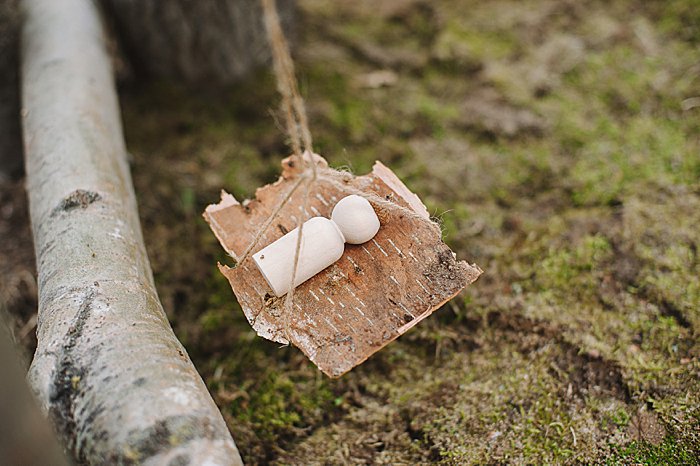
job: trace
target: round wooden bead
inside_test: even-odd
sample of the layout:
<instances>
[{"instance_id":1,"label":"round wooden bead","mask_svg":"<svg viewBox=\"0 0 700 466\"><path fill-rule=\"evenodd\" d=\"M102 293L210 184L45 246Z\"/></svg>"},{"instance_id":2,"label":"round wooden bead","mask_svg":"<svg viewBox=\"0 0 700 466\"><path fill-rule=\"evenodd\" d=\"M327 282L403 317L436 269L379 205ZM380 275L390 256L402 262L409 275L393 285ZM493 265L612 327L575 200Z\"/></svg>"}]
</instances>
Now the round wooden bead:
<instances>
[{"instance_id":1,"label":"round wooden bead","mask_svg":"<svg viewBox=\"0 0 700 466\"><path fill-rule=\"evenodd\" d=\"M349 195L338 202L332 212L331 219L338 227L342 233L347 243L354 244L362 244L372 239L376 234L380 227L380 222L373 208L367 199L357 195Z\"/></svg>"}]
</instances>

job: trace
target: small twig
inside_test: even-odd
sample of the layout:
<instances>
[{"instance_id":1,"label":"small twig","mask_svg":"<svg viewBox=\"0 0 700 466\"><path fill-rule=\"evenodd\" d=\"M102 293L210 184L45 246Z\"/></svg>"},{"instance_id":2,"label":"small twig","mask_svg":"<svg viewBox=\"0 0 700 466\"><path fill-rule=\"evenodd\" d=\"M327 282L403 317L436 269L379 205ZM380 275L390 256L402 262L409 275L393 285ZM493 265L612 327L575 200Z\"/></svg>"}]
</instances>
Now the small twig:
<instances>
[{"instance_id":1,"label":"small twig","mask_svg":"<svg viewBox=\"0 0 700 466\"><path fill-rule=\"evenodd\" d=\"M19 332L19 340L22 341L36 328L38 320L38 314L34 313L22 327Z\"/></svg>"}]
</instances>

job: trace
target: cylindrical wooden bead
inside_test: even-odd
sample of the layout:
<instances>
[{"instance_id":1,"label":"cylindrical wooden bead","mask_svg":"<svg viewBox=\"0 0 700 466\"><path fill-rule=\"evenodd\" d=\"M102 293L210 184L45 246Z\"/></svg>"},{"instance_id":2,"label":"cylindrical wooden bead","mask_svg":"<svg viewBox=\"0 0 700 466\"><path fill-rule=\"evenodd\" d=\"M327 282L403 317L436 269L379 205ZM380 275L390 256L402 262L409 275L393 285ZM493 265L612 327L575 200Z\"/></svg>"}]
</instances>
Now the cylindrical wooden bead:
<instances>
[{"instance_id":1,"label":"cylindrical wooden bead","mask_svg":"<svg viewBox=\"0 0 700 466\"><path fill-rule=\"evenodd\" d=\"M345 240L342 233L333 221L323 217L314 217L304 223L302 234L301 246L294 283L294 287L298 286L341 258L343 254ZM292 275L298 235L298 228L296 228L252 256L256 264L277 297L281 297L288 292Z\"/></svg>"}]
</instances>

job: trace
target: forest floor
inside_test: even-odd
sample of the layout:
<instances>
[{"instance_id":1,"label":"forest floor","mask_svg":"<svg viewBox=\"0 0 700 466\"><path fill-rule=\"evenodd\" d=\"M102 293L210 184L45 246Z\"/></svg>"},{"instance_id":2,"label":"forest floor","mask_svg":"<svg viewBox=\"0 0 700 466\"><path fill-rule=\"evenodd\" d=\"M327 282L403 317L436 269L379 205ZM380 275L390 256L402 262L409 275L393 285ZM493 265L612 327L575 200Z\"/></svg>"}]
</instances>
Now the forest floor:
<instances>
[{"instance_id":1,"label":"forest floor","mask_svg":"<svg viewBox=\"0 0 700 466\"><path fill-rule=\"evenodd\" d=\"M247 464L585 463L697 464L700 460L700 136L700 3L687 1L422 1L410 0L335 2L328 0L301 0L296 55L300 85L307 102L316 149L335 166L345 166L362 175L377 159L394 169L443 224L445 240L461 258L478 264L486 273L447 306L342 378L328 380L298 350L262 340L249 326L216 262L231 263L200 215L207 204L218 201L221 187L241 198L252 196L256 187L276 179L286 149L274 80L264 71L224 93L204 95L160 83L122 91L125 126L144 233L160 296L174 327L211 390ZM31 350L35 281L23 185L17 182L0 187L0 257L3 265L0 298L15 313L17 337Z\"/></svg>"}]
</instances>

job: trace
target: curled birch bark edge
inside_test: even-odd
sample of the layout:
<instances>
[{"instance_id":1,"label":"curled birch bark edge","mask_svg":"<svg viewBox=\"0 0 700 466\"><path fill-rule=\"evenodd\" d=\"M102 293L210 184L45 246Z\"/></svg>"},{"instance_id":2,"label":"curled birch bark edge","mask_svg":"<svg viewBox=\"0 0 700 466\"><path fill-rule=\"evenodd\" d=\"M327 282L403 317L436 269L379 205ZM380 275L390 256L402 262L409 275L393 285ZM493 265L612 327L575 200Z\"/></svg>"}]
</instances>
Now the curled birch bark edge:
<instances>
[{"instance_id":1,"label":"curled birch bark edge","mask_svg":"<svg viewBox=\"0 0 700 466\"><path fill-rule=\"evenodd\" d=\"M113 76L104 41L104 32L93 0L23 0L22 71L23 134L26 153L27 185L37 261L39 290L38 346L27 378L44 410L50 415L67 448L79 463L202 464L242 464L237 448L220 413L184 349L173 332L157 296L142 237L126 155Z\"/></svg>"}]
</instances>

